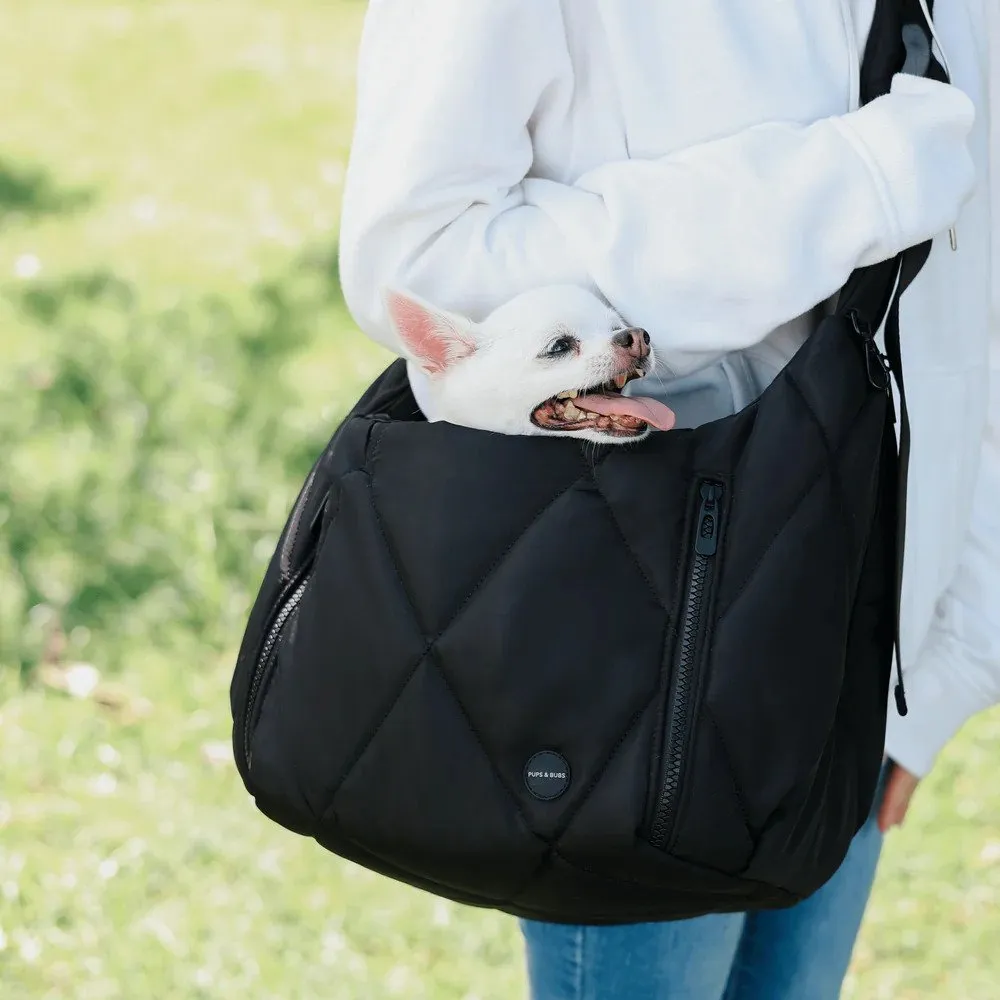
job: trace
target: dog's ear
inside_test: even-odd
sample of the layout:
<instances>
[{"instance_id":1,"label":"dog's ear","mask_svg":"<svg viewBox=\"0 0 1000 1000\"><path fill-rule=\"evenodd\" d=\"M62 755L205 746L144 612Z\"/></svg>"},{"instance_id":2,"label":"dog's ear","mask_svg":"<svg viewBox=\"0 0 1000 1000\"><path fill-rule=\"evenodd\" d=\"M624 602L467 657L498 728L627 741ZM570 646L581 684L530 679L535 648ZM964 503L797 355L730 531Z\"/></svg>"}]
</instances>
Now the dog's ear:
<instances>
[{"instance_id":1,"label":"dog's ear","mask_svg":"<svg viewBox=\"0 0 1000 1000\"><path fill-rule=\"evenodd\" d=\"M407 352L426 374L433 376L443 374L451 365L473 353L476 347L473 324L465 318L446 311L437 309L410 293L389 289L384 296L386 310Z\"/></svg>"}]
</instances>

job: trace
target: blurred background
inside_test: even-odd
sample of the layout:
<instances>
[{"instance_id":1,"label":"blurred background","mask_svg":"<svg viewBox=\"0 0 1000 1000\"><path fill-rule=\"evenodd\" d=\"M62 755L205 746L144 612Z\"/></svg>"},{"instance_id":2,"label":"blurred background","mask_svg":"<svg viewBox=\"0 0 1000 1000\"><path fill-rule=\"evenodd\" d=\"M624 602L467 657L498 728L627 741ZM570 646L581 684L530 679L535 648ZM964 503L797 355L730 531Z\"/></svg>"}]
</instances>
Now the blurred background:
<instances>
[{"instance_id":1,"label":"blurred background","mask_svg":"<svg viewBox=\"0 0 1000 1000\"><path fill-rule=\"evenodd\" d=\"M520 1000L524 993L520 940L513 920L442 902L344 863L263 818L246 794L231 763L228 685L248 606L301 480L343 412L389 357L354 330L340 296L336 263L338 213L353 116L355 52L364 11L363 0L0 0L0 996L5 1000L185 1000L197 998ZM971 724L946 751L902 831L892 834L845 997L997 999L1000 988L1000 714Z\"/></svg>"}]
</instances>

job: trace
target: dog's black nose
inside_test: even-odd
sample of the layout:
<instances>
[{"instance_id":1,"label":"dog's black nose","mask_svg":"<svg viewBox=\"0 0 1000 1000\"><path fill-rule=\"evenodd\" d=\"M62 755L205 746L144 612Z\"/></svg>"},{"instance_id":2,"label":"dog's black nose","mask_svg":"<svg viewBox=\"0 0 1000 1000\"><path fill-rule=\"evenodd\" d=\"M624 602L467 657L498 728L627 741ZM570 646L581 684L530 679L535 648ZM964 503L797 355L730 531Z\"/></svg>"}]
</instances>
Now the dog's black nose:
<instances>
[{"instance_id":1,"label":"dog's black nose","mask_svg":"<svg viewBox=\"0 0 1000 1000\"><path fill-rule=\"evenodd\" d=\"M643 329L635 328L629 328L618 332L612 337L612 342L615 346L623 348L633 357L639 359L649 356L650 335Z\"/></svg>"}]
</instances>

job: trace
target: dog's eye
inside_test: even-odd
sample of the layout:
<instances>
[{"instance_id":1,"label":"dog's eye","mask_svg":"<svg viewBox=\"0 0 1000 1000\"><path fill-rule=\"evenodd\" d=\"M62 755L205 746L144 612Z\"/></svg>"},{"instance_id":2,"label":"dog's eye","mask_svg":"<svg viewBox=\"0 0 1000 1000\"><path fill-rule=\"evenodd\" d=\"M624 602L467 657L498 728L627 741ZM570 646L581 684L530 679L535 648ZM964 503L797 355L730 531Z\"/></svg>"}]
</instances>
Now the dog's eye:
<instances>
[{"instance_id":1,"label":"dog's eye","mask_svg":"<svg viewBox=\"0 0 1000 1000\"><path fill-rule=\"evenodd\" d=\"M573 352L578 345L576 338L569 336L562 336L551 342L543 353L543 356L553 358L560 357Z\"/></svg>"}]
</instances>

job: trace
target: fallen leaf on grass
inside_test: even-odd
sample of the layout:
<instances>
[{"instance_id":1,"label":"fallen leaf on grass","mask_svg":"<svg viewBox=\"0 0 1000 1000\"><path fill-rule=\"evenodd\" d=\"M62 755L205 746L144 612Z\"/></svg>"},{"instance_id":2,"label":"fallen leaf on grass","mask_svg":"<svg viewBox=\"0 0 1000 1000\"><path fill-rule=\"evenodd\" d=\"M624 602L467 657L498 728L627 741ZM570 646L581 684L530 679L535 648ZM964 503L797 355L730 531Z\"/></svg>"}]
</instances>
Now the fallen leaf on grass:
<instances>
[{"instance_id":1,"label":"fallen leaf on grass","mask_svg":"<svg viewBox=\"0 0 1000 1000\"><path fill-rule=\"evenodd\" d=\"M117 721L123 724L132 724L148 716L152 710L152 704L148 699L134 694L123 685L116 682L102 681L100 673L93 665L85 663L74 663L64 667L48 664L40 667L38 677L46 687L68 694L74 698L91 700L115 716Z\"/></svg>"},{"instance_id":2,"label":"fallen leaf on grass","mask_svg":"<svg viewBox=\"0 0 1000 1000\"><path fill-rule=\"evenodd\" d=\"M98 686L93 695L94 701L115 716L117 721L122 724L133 724L149 716L153 708L152 702L148 699L134 694L120 684L112 683L105 683Z\"/></svg>"},{"instance_id":3,"label":"fallen leaf on grass","mask_svg":"<svg viewBox=\"0 0 1000 1000\"><path fill-rule=\"evenodd\" d=\"M225 741L209 741L201 745L201 753L204 759L213 767L220 767L229 766L232 762L232 747L230 743Z\"/></svg>"},{"instance_id":4,"label":"fallen leaf on grass","mask_svg":"<svg viewBox=\"0 0 1000 1000\"><path fill-rule=\"evenodd\" d=\"M995 863L1000 861L1000 842L996 841L990 841L984 845L980 853L980 860L987 863Z\"/></svg>"},{"instance_id":5,"label":"fallen leaf on grass","mask_svg":"<svg viewBox=\"0 0 1000 1000\"><path fill-rule=\"evenodd\" d=\"M100 681L100 672L90 663L73 663L64 667L51 664L43 665L39 671L39 677L43 684L53 689L62 691L78 699L87 698L94 692Z\"/></svg>"}]
</instances>

